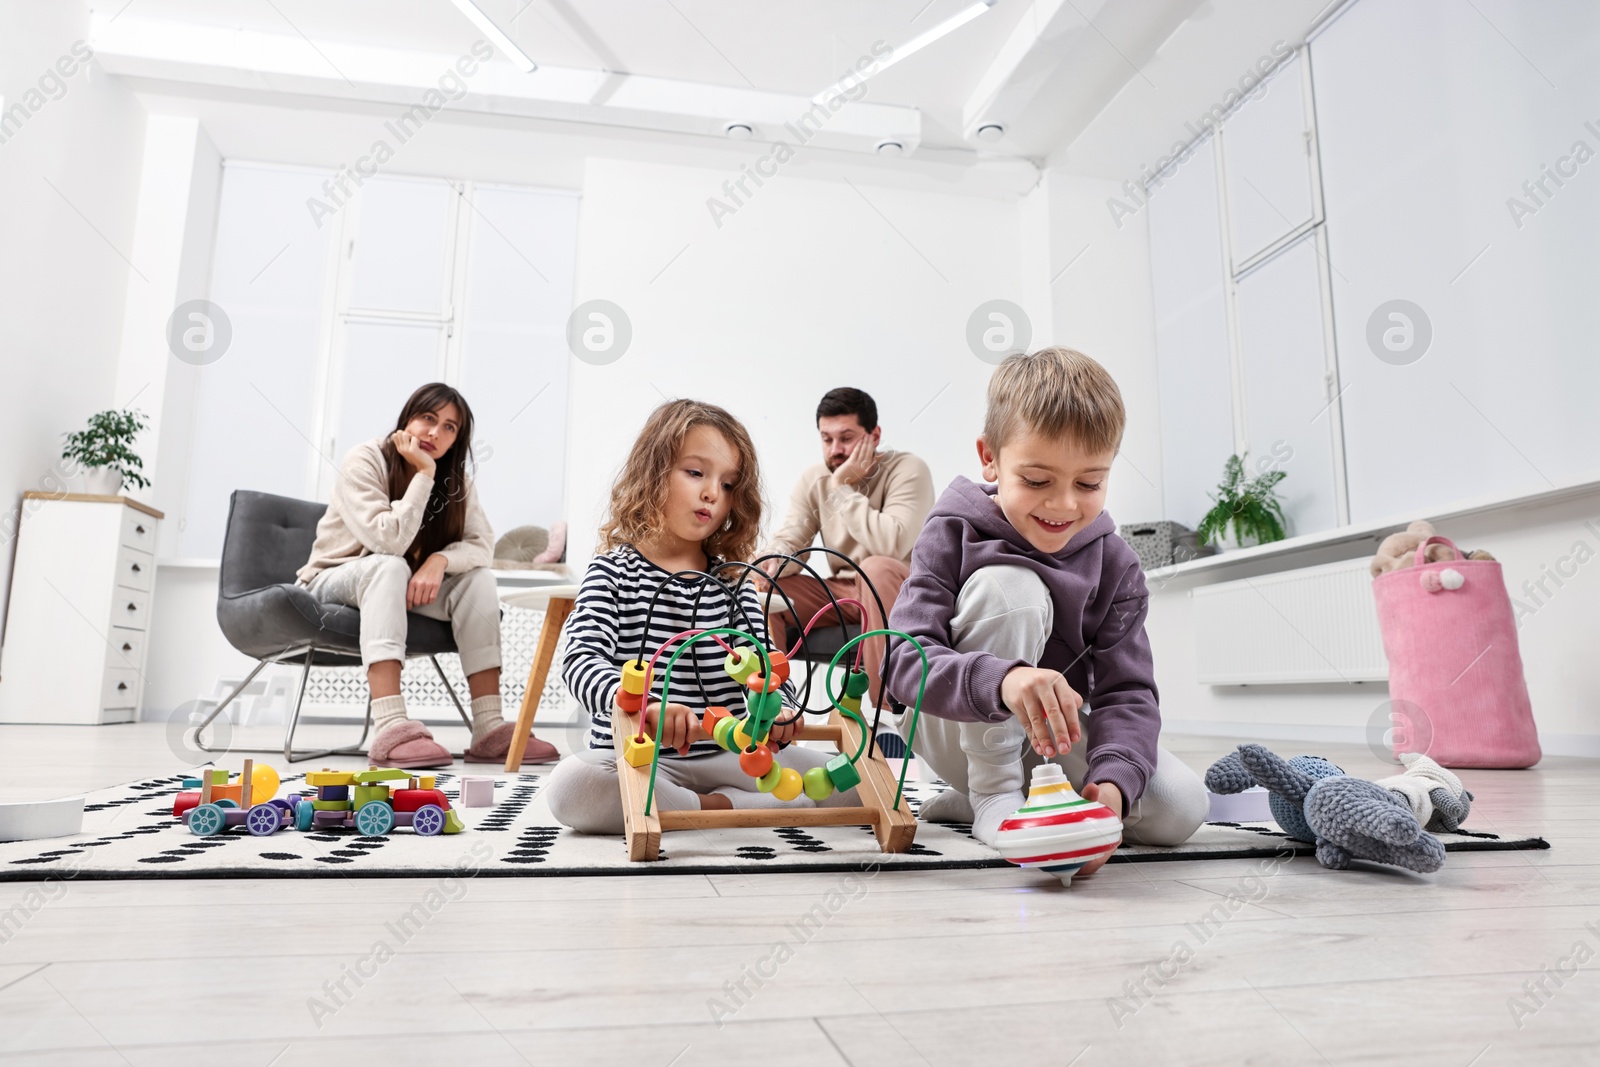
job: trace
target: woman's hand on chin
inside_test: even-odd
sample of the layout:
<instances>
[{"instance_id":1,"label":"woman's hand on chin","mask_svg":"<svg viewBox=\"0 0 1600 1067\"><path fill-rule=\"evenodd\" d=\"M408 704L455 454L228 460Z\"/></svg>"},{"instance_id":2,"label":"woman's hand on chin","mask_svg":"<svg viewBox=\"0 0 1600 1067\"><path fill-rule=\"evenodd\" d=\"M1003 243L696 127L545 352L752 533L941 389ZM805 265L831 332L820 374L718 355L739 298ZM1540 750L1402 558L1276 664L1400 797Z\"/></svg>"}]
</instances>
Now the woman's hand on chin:
<instances>
[{"instance_id":1,"label":"woman's hand on chin","mask_svg":"<svg viewBox=\"0 0 1600 1067\"><path fill-rule=\"evenodd\" d=\"M436 472L436 463L432 456L422 450L415 437L403 430L396 430L390 438L398 453L414 467L417 472L432 478Z\"/></svg>"}]
</instances>

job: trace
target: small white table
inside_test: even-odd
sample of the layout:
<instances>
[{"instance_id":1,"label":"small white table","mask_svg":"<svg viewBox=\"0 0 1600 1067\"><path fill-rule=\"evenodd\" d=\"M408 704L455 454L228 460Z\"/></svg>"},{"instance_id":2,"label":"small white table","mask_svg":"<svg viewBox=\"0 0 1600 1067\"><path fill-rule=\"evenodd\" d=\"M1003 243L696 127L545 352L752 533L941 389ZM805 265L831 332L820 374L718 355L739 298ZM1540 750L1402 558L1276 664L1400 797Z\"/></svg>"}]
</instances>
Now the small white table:
<instances>
[{"instance_id":1,"label":"small white table","mask_svg":"<svg viewBox=\"0 0 1600 1067\"><path fill-rule=\"evenodd\" d=\"M575 604L580 586L569 584L552 584L523 591L508 592L501 595L501 602L509 607L546 611L544 617L511 744L505 763L507 773L519 772L529 736L563 626Z\"/></svg>"}]
</instances>

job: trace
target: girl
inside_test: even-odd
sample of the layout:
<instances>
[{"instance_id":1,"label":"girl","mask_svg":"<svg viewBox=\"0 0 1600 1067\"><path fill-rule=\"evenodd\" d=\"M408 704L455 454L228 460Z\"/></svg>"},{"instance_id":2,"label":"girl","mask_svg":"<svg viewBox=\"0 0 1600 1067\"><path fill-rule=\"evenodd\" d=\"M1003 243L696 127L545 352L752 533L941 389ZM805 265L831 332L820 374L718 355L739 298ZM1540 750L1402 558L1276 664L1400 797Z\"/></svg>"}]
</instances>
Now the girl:
<instances>
[{"instance_id":1,"label":"girl","mask_svg":"<svg viewBox=\"0 0 1600 1067\"><path fill-rule=\"evenodd\" d=\"M460 392L440 382L418 388L403 407L393 433L356 446L345 458L308 560L297 576L321 602L349 605L360 609L360 649L368 676L374 732L369 754L372 766L419 768L450 766L452 757L421 723L408 720L400 690L401 667L406 653L407 611L451 622L472 699L472 743L464 757L468 762L503 762L515 725L503 721L499 688L500 664L499 605L492 573L492 532L467 473L473 422L471 411ZM558 757L552 745L529 737L527 762L551 762Z\"/></svg>"},{"instance_id":2,"label":"girl","mask_svg":"<svg viewBox=\"0 0 1600 1067\"><path fill-rule=\"evenodd\" d=\"M720 585L707 583L696 607L701 585L688 577L672 580L657 601L645 635L650 602L664 579L681 570L706 570L725 560L747 560L756 543L762 500L754 448L744 427L721 407L680 399L660 406L651 414L612 490L609 516L600 533L599 553L588 566L568 627L562 679L591 715L588 750L561 763L550 775L546 791L552 814L564 824L583 833L621 834L623 822L611 729L623 665L637 656L642 635L647 659L670 638L688 628L737 627L766 643L766 625L755 586L739 585L740 611ZM653 695L644 708L645 731L654 738L659 716L665 716L662 757L655 786L655 798L662 811L770 806L784 802L757 791L735 755L720 748L700 730L693 709L720 705L739 715L744 709L743 688L723 671L724 651L710 638L698 642L677 661L665 706ZM782 763L801 772L826 763L829 753L792 746L785 750ZM785 743L800 729L798 723L772 729L773 739ZM855 790L829 797L824 805L857 804ZM659 695L666 657L658 662L651 689ZM788 803L799 808L813 803L803 796ZM739 574L731 568L723 573L732 582Z\"/></svg>"}]
</instances>

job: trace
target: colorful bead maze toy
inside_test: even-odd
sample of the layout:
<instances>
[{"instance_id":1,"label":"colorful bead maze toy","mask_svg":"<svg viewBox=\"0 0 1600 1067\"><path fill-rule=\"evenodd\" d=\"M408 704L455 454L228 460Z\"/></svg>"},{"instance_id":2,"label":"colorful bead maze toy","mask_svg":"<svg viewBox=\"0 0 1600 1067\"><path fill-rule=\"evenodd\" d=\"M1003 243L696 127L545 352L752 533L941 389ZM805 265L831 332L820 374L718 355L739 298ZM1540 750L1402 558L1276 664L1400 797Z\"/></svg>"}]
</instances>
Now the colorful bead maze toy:
<instances>
[{"instance_id":1,"label":"colorful bead maze toy","mask_svg":"<svg viewBox=\"0 0 1600 1067\"><path fill-rule=\"evenodd\" d=\"M824 825L870 825L883 852L905 852L913 843L916 821L903 797L906 767L903 763L898 782L883 755L868 745L873 735L861 713L861 698L868 688L868 678L859 666L861 642L874 637L903 637L923 656L925 685L927 658L913 638L897 631L875 630L859 635L843 646L828 666L825 685L830 706L822 709L785 709L783 687L790 674L789 654L767 648L744 630L724 627L686 630L665 642L646 662L643 639L637 656L623 665L612 730L616 750L628 857L632 862L658 859L662 831L740 827L794 827ZM654 805L654 787L661 757L663 721L659 715L654 738L643 732L641 712L647 701L667 700L675 665L694 643L712 639L727 652L721 668L747 690L743 717L722 706L706 707L698 728L727 751L739 753L741 769L752 778L753 791L767 792L787 803L803 794L820 802L836 792L857 788L861 802L854 806L717 810L661 811ZM826 724L802 725L794 739L831 741L839 751L825 766L801 772L783 765L781 748L769 740L773 726L793 724L805 713L827 717ZM843 693L834 693L835 670L854 648L857 666L847 672ZM687 570L664 579L662 585L684 576L710 584L721 581L712 574ZM653 693L656 662L667 656L658 694ZM920 688L908 731L914 740L922 696ZM739 604L736 588L729 588L730 603ZM829 609L825 607L806 628L807 632ZM745 642L737 648L722 638Z\"/></svg>"},{"instance_id":2,"label":"colorful bead maze toy","mask_svg":"<svg viewBox=\"0 0 1600 1067\"><path fill-rule=\"evenodd\" d=\"M291 796L295 827L301 831L355 828L362 836L381 837L397 827L410 828L422 837L457 833L466 828L442 791L436 789L434 775L417 776L403 769L375 768L356 773L326 769L306 773L306 783L318 789L315 797ZM405 781L409 784L392 788L388 783Z\"/></svg>"},{"instance_id":3,"label":"colorful bead maze toy","mask_svg":"<svg viewBox=\"0 0 1600 1067\"><path fill-rule=\"evenodd\" d=\"M1079 869L1097 857L1114 851L1121 841L1122 823L1118 816L1100 802L1087 800L1076 793L1059 764L1047 762L1033 768L1028 798L1023 807L1001 823L995 844L1004 858L1018 866L1048 871L1068 886Z\"/></svg>"}]
</instances>

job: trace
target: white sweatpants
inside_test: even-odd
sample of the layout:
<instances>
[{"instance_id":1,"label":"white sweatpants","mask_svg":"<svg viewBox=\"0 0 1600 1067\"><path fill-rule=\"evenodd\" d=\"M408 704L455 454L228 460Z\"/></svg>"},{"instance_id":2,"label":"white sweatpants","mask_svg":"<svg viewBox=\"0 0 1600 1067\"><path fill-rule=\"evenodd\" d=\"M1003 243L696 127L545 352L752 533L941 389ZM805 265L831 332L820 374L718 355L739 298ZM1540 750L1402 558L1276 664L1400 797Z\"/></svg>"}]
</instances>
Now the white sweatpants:
<instances>
[{"instance_id":1,"label":"white sweatpants","mask_svg":"<svg viewBox=\"0 0 1600 1067\"><path fill-rule=\"evenodd\" d=\"M621 834L624 828L615 752L589 748L563 759L550 775L544 790L552 815L564 825L585 834ZM661 810L699 810L699 796L724 787L736 792L729 798L740 808L738 791L757 793L754 780L742 771L736 753L718 751L684 757L665 757L659 763L655 787L655 805ZM835 753L791 744L779 753L776 761L803 774L806 770L824 765ZM817 806L855 806L861 804L855 788L832 794ZM789 806L812 806L803 796Z\"/></svg>"},{"instance_id":2,"label":"white sweatpants","mask_svg":"<svg viewBox=\"0 0 1600 1067\"><path fill-rule=\"evenodd\" d=\"M317 600L356 607L360 612L360 645L363 664L406 659L406 590L413 574L403 557L386 554L370 554L317 573L308 586ZM419 615L450 622L465 676L501 666L499 603L494 575L484 567L445 576L433 602L410 609Z\"/></svg>"},{"instance_id":3,"label":"white sweatpants","mask_svg":"<svg viewBox=\"0 0 1600 1067\"><path fill-rule=\"evenodd\" d=\"M978 569L960 591L951 625L956 651L986 651L1003 658L1038 664L1053 626L1054 605L1044 581L1024 566L998 565ZM958 722L923 713L915 735L914 753L956 790L984 794L1026 789L1033 768L1044 761L1026 742L1026 732L1014 716L1002 723ZM1191 768L1163 748L1158 748L1156 767L1141 798L1129 804L1123 819L1125 840L1137 843L1173 846L1187 840L1205 819L1210 801L1201 779ZM1094 730L1092 708L1082 712L1083 731L1077 746L1053 759L1079 789L1086 783L1088 746ZM910 715L906 713L896 724L902 735L907 731Z\"/></svg>"}]
</instances>

